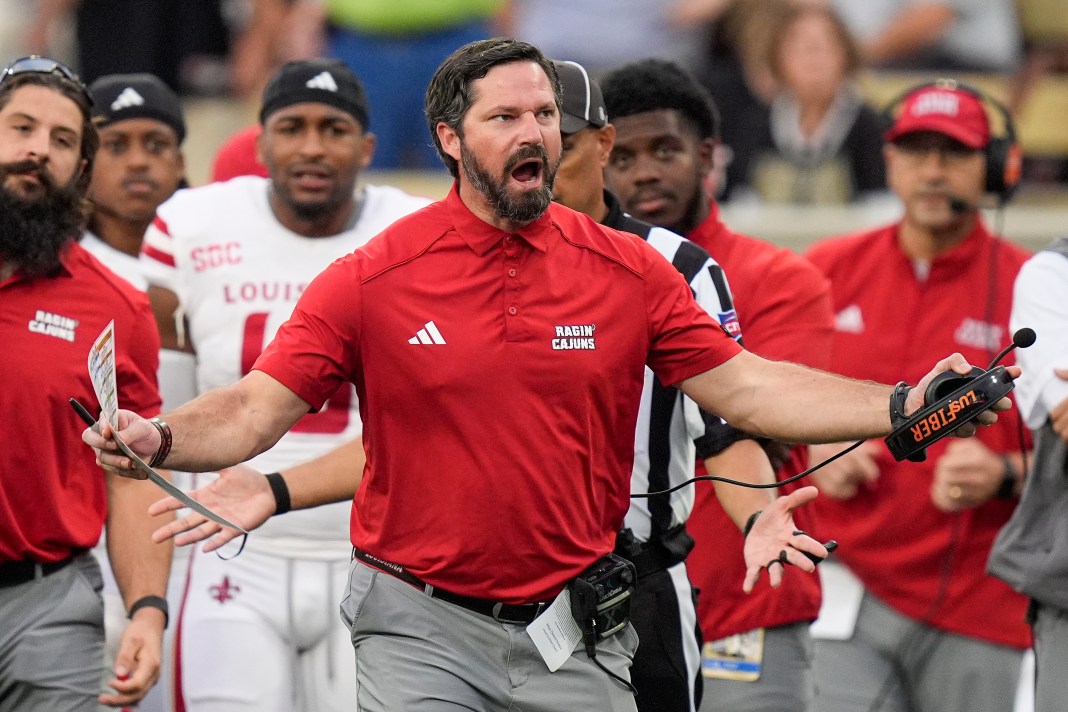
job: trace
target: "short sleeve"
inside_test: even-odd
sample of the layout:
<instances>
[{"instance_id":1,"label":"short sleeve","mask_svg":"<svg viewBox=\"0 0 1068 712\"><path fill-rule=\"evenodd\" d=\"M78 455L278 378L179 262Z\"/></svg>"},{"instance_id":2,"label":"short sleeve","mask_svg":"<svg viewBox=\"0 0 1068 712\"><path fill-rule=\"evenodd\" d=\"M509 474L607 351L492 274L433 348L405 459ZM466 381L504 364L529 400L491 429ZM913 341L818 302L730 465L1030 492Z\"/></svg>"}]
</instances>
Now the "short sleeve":
<instances>
[{"instance_id":1,"label":"short sleeve","mask_svg":"<svg viewBox=\"0 0 1068 712\"><path fill-rule=\"evenodd\" d=\"M159 359L160 343L155 320L147 299L142 293L137 293L130 315L124 323L116 322L116 338L121 347L116 353L116 383L120 407L134 411L145 417L152 417L160 413L161 399L158 387L157 375Z\"/></svg>"},{"instance_id":2,"label":"short sleeve","mask_svg":"<svg viewBox=\"0 0 1068 712\"><path fill-rule=\"evenodd\" d=\"M672 385L722 364L743 349L695 300L690 287L680 273L649 246L647 252L644 288L650 335L650 347L647 363L665 385Z\"/></svg>"},{"instance_id":3,"label":"short sleeve","mask_svg":"<svg viewBox=\"0 0 1068 712\"><path fill-rule=\"evenodd\" d=\"M349 255L336 261L310 283L298 302L291 317L282 325L274 339L255 362L253 368L273 377L295 393L317 411L345 381L355 381L360 361L359 352L362 305L362 294L357 255Z\"/></svg>"}]
</instances>

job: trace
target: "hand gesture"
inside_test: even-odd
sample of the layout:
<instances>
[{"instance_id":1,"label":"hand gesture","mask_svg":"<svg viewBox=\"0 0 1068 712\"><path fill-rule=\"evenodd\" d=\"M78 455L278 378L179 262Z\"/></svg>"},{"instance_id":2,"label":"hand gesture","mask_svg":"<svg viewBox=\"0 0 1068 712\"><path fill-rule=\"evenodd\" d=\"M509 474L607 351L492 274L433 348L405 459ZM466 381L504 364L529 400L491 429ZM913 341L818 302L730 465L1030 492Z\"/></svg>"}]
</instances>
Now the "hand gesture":
<instances>
[{"instance_id":1,"label":"hand gesture","mask_svg":"<svg viewBox=\"0 0 1068 712\"><path fill-rule=\"evenodd\" d=\"M205 486L189 492L191 497L230 521L250 531L266 522L276 511L276 501L265 476L255 469L247 465L237 465L220 471L218 478ZM152 538L157 544L173 537L176 545L187 545L210 538L203 547L204 552L214 551L242 534L238 531L224 527L195 512L183 516L154 531ZM152 516L181 509L184 505L173 497L165 497L152 504L148 511Z\"/></svg>"},{"instance_id":2,"label":"hand gesture","mask_svg":"<svg viewBox=\"0 0 1068 712\"><path fill-rule=\"evenodd\" d=\"M823 545L797 529L792 514L795 510L816 498L818 491L815 487L809 486L778 498L759 515L745 540L744 555L747 568L743 589L746 593L752 592L764 569L768 568L770 583L774 588L782 584L784 565L791 564L807 572L814 572L815 564L801 552L807 552L819 558L825 558L830 554Z\"/></svg>"}]
</instances>

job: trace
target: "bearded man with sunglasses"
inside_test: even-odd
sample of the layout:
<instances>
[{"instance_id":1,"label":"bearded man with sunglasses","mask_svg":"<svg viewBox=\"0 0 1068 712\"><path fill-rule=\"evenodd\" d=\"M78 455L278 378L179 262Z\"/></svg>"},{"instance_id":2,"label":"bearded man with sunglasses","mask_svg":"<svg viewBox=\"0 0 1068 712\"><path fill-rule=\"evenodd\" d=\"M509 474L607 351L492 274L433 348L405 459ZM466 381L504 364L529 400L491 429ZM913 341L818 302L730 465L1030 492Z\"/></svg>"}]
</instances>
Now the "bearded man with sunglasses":
<instances>
[{"instance_id":1,"label":"bearded man with sunglasses","mask_svg":"<svg viewBox=\"0 0 1068 712\"><path fill-rule=\"evenodd\" d=\"M76 242L87 214L85 199L99 138L91 121L91 97L71 70L48 58L31 57L16 61L0 74L0 340L5 346L0 352L0 413L7 423L0 445L0 711L96 710L99 703L119 707L137 704L158 677L162 634L167 621L165 595L171 548L152 544L147 535L161 522L143 513L156 496L150 484L101 473L79 443L80 423L65 401L72 396L99 411L87 369L87 357L94 340L113 320L118 401L158 412L161 403L156 382L159 342L148 299L101 264ZM100 695L104 637L100 568L90 553L106 521L111 563L131 619L121 642L108 691Z\"/></svg>"}]
</instances>

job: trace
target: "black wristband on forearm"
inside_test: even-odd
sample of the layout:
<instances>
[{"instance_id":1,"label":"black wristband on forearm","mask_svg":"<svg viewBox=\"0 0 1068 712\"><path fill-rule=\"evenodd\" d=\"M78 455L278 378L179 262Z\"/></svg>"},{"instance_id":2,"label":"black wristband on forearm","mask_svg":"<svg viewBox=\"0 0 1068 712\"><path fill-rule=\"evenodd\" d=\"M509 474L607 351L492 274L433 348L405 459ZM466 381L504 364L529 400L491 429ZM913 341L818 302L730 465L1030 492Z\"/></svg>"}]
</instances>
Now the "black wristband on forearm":
<instances>
[{"instance_id":1,"label":"black wristband on forearm","mask_svg":"<svg viewBox=\"0 0 1068 712\"><path fill-rule=\"evenodd\" d=\"M1007 454L1002 457L1004 466L1003 479L996 493L996 498L1006 500L1015 498L1016 494L1016 489L1019 478L1019 474L1012 460Z\"/></svg>"},{"instance_id":2,"label":"black wristband on forearm","mask_svg":"<svg viewBox=\"0 0 1068 712\"><path fill-rule=\"evenodd\" d=\"M267 474L265 476L272 491L276 504L276 510L275 515L283 514L291 510L291 504L290 495L287 484L281 474L276 472Z\"/></svg>"},{"instance_id":3,"label":"black wristband on forearm","mask_svg":"<svg viewBox=\"0 0 1068 712\"><path fill-rule=\"evenodd\" d=\"M889 405L889 410L892 429L896 430L900 425L906 421L908 417L905 413L905 404L911 388L906 382L902 381L897 383L891 395Z\"/></svg>"},{"instance_id":4,"label":"black wristband on forearm","mask_svg":"<svg viewBox=\"0 0 1068 712\"><path fill-rule=\"evenodd\" d=\"M757 519L763 511L761 510L757 510L748 518L743 529L743 538L747 538Z\"/></svg>"},{"instance_id":5,"label":"black wristband on forearm","mask_svg":"<svg viewBox=\"0 0 1068 712\"><path fill-rule=\"evenodd\" d=\"M130 608L128 614L128 618L132 619L135 613L142 608L155 608L161 611L164 617L164 629L166 629L169 622L169 608L167 600L163 597L152 595L146 595L134 602Z\"/></svg>"}]
</instances>

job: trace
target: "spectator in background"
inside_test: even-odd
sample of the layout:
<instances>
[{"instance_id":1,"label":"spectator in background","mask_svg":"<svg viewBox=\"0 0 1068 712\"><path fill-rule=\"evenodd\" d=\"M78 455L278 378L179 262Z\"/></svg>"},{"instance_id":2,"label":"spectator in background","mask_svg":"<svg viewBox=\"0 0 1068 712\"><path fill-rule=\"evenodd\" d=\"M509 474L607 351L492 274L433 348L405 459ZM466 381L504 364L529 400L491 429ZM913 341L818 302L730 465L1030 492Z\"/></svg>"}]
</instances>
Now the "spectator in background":
<instances>
[{"instance_id":1,"label":"spectator in background","mask_svg":"<svg viewBox=\"0 0 1068 712\"><path fill-rule=\"evenodd\" d=\"M267 80L277 72L285 62L322 56L325 42L324 9L322 0L246 0L248 12L236 30L230 60L230 78L234 92L243 97L259 97Z\"/></svg>"},{"instance_id":2,"label":"spectator in background","mask_svg":"<svg viewBox=\"0 0 1068 712\"><path fill-rule=\"evenodd\" d=\"M550 56L567 57L580 63L595 75L613 66L651 56L672 60L690 68L695 67L700 59L704 26L694 23L689 15L675 15L689 3L685 0L617 0L607 3L602 0L509 0L508 29L511 35L534 44Z\"/></svg>"},{"instance_id":3,"label":"spectator in background","mask_svg":"<svg viewBox=\"0 0 1068 712\"><path fill-rule=\"evenodd\" d=\"M769 104L777 91L777 85L768 63L771 38L768 28L776 26L789 10L792 0L732 0L714 25L700 77L722 114L731 118L724 125L715 149L716 155L713 164L713 196L725 201L731 199L735 188L746 182L751 161L760 149L769 130Z\"/></svg>"},{"instance_id":4,"label":"spectator in background","mask_svg":"<svg viewBox=\"0 0 1068 712\"><path fill-rule=\"evenodd\" d=\"M175 91L183 90L216 92L226 87L220 60L228 53L229 43L218 0L107 0L42 0L35 4L35 13L27 34L28 50L35 53L44 53L61 24L73 21L77 48L77 68L85 81L91 82L102 76L119 73L146 72L156 75ZM213 66L220 70L212 73Z\"/></svg>"},{"instance_id":5,"label":"spectator in background","mask_svg":"<svg viewBox=\"0 0 1068 712\"><path fill-rule=\"evenodd\" d=\"M878 112L866 104L853 80L861 64L859 49L843 22L830 7L805 3L793 3L770 34L768 66L778 88L770 106L770 118L745 178L749 190L763 200L774 202L843 204L885 191L885 167L882 156L882 119Z\"/></svg>"},{"instance_id":6,"label":"spectator in background","mask_svg":"<svg viewBox=\"0 0 1068 712\"><path fill-rule=\"evenodd\" d=\"M1020 61L1021 37L1013 0L863 0L829 0L860 42L865 63L878 68L1012 72Z\"/></svg>"},{"instance_id":7,"label":"spectator in background","mask_svg":"<svg viewBox=\"0 0 1068 712\"><path fill-rule=\"evenodd\" d=\"M324 0L328 24L327 54L345 62L365 82L371 113L369 121L377 139L373 169L407 168L440 170L441 164L432 142L427 135L424 113L424 92L439 64L457 47L493 35L493 17L505 0Z\"/></svg>"}]
</instances>

